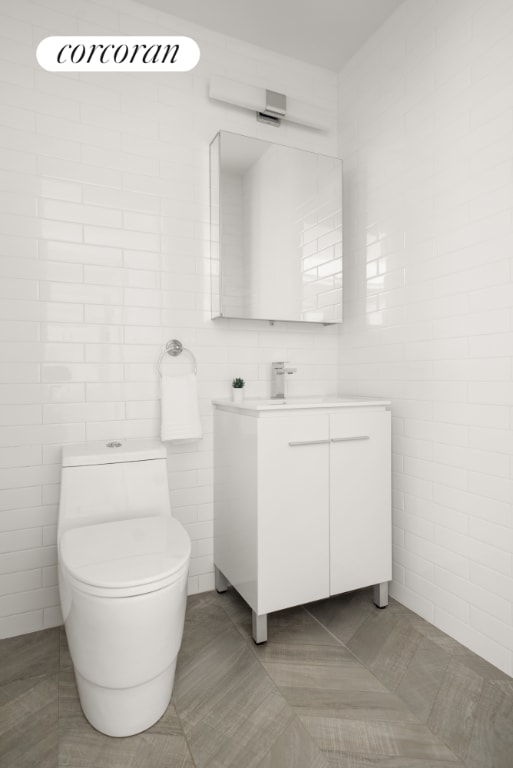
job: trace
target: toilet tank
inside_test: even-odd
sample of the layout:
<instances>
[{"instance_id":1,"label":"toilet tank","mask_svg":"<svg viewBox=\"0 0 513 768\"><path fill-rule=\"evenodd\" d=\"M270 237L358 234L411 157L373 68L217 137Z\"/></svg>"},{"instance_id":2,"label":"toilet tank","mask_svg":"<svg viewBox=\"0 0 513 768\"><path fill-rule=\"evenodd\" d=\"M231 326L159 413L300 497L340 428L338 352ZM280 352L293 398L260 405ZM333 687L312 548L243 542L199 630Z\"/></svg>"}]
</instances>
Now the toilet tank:
<instances>
[{"instance_id":1,"label":"toilet tank","mask_svg":"<svg viewBox=\"0 0 513 768\"><path fill-rule=\"evenodd\" d=\"M158 440L125 440L111 443L95 442L67 446L63 447L58 527L58 537L71 528L129 518L171 514L168 488L166 450Z\"/></svg>"}]
</instances>

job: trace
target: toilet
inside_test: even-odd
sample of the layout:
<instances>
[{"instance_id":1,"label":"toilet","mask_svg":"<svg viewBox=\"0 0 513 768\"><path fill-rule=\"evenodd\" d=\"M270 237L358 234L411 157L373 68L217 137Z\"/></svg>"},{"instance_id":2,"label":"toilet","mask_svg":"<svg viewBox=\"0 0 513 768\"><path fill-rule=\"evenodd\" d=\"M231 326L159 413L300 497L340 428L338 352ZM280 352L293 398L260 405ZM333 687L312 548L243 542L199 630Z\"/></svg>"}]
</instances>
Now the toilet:
<instances>
[{"instance_id":1,"label":"toilet","mask_svg":"<svg viewBox=\"0 0 513 768\"><path fill-rule=\"evenodd\" d=\"M158 720L167 708L172 694L177 656L182 640L191 545L187 531L171 514L167 476L166 448L157 440L127 441L64 446L57 535L60 602L81 704L85 716L96 729L110 736L128 736L145 730Z\"/></svg>"}]
</instances>

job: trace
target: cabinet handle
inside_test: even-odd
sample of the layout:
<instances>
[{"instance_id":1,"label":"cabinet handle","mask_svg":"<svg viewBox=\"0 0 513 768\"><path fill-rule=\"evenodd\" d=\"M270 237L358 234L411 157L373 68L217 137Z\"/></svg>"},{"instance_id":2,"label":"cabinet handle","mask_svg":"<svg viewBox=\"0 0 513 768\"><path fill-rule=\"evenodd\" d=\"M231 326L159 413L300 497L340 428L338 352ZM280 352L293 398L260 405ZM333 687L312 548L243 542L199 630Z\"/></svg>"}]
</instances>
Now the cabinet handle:
<instances>
[{"instance_id":1,"label":"cabinet handle","mask_svg":"<svg viewBox=\"0 0 513 768\"><path fill-rule=\"evenodd\" d=\"M331 442L345 442L349 441L366 440L370 439L370 436L366 435L360 435L362 436L341 437L337 438L333 438L332 437Z\"/></svg>"},{"instance_id":2,"label":"cabinet handle","mask_svg":"<svg viewBox=\"0 0 513 768\"><path fill-rule=\"evenodd\" d=\"M322 440L299 441L293 442L289 442L288 445L292 447L299 446L313 445L322 444L327 444L330 442L327 438Z\"/></svg>"}]
</instances>

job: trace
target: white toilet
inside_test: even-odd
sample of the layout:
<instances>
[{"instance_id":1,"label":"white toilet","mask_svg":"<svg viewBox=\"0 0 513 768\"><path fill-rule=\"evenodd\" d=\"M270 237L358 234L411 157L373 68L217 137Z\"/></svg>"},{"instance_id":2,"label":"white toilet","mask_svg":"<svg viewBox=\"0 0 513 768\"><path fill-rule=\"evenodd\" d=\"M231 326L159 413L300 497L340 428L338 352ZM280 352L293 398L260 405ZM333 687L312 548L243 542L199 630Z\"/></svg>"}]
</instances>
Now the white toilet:
<instances>
[{"instance_id":1,"label":"white toilet","mask_svg":"<svg viewBox=\"0 0 513 768\"><path fill-rule=\"evenodd\" d=\"M181 644L186 603L186 589L191 547L189 536L183 527L171 514L168 489L165 447L157 440L73 445L64 448L58 527L59 586L62 611L82 708L86 717L96 729L110 736L127 736L146 730L162 716L171 699L177 655Z\"/></svg>"}]
</instances>

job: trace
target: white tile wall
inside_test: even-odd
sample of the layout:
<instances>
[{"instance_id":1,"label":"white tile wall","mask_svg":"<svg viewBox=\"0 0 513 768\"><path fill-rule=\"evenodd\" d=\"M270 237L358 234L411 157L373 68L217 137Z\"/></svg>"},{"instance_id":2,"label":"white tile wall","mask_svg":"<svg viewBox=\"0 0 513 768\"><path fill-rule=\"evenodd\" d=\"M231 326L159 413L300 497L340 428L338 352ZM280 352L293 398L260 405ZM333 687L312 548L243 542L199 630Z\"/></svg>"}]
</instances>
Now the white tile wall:
<instances>
[{"instance_id":1,"label":"white tile wall","mask_svg":"<svg viewBox=\"0 0 513 768\"><path fill-rule=\"evenodd\" d=\"M339 75L340 156L344 158L346 320L340 336L340 390L391 396L393 402L394 494L394 596L505 671L513 675L513 211L513 6L503 0L467 0L460 2L407 0Z\"/></svg>"},{"instance_id":2,"label":"white tile wall","mask_svg":"<svg viewBox=\"0 0 513 768\"><path fill-rule=\"evenodd\" d=\"M335 328L210 320L209 260L208 145L218 130L225 129L329 154L336 154L336 77L330 73L182 22L132 0L103 1L21 0L1 5L0 46L0 408L0 637L31 631L59 623L55 541L61 445L76 441L159 435L157 389L154 364L167 338L179 338L197 357L204 439L195 445L169 447L169 477L174 514L187 526L193 542L189 591L212 589L212 398L228 395L231 378L244 376L249 396L264 396L269 392L271 360L289 359L299 367L290 392L318 394L337 392L337 345ZM141 75L55 74L40 70L33 55L38 41L49 34L190 34L200 44L201 61L193 73ZM207 100L208 77L235 73L238 80L278 90L333 110L333 130L320 134L285 125L277 129L257 123L253 115Z\"/></svg>"}]
</instances>

